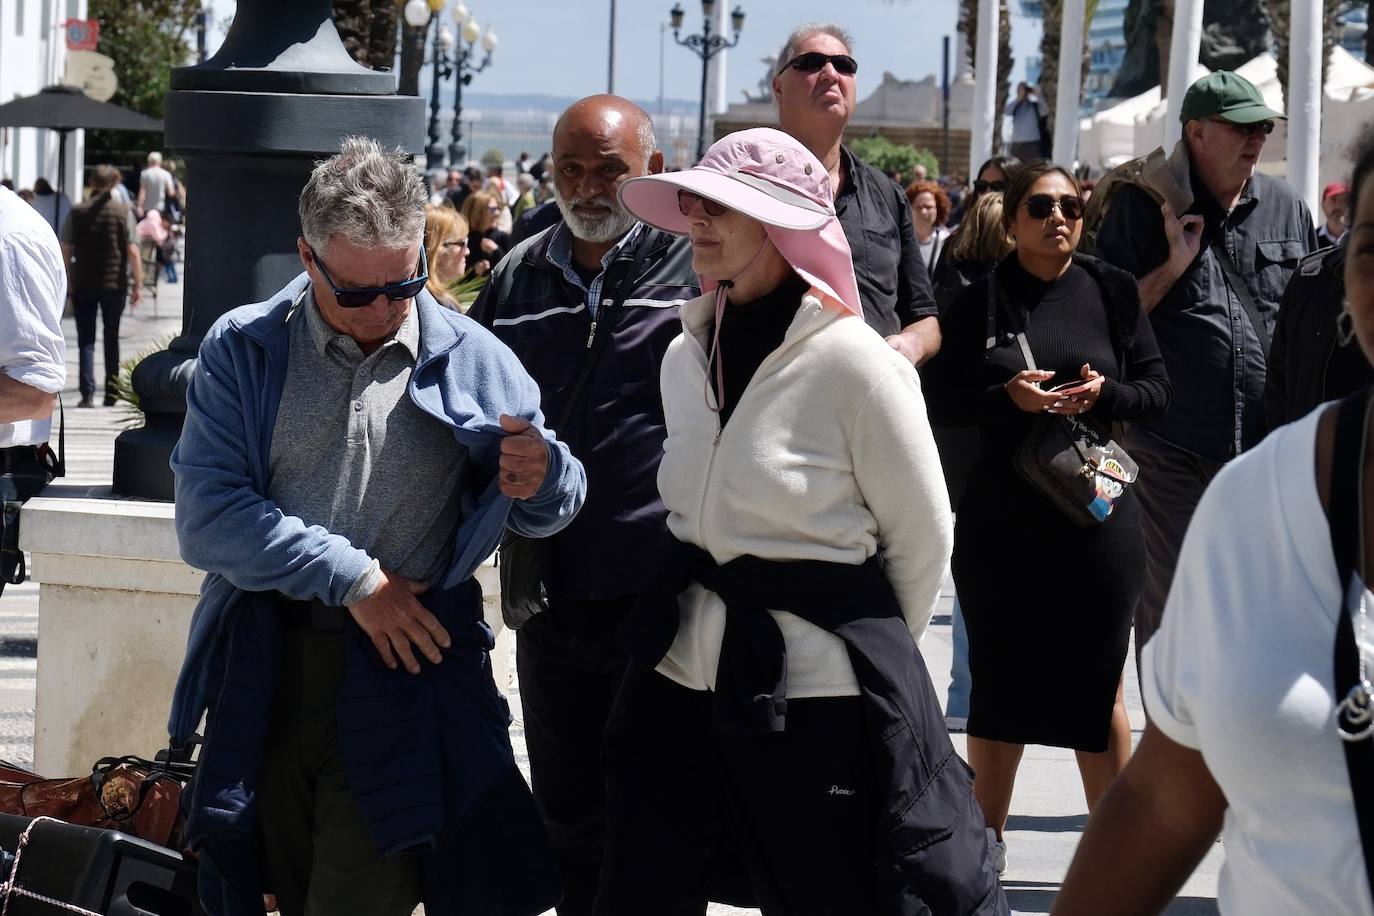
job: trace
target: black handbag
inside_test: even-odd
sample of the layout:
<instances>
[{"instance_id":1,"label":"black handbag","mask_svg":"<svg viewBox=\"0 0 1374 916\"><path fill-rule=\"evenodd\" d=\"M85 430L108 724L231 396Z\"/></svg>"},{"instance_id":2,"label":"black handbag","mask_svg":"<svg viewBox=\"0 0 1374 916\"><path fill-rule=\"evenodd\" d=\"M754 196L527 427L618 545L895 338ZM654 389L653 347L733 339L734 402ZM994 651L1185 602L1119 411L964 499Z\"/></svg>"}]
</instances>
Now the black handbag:
<instances>
[{"instance_id":1,"label":"black handbag","mask_svg":"<svg viewBox=\"0 0 1374 916\"><path fill-rule=\"evenodd\" d=\"M1125 450L1095 421L1085 416L1039 415L1011 460L1015 470L1070 519L1080 526L1089 527L1105 523L1110 517L1117 503L1138 477L1138 466ZM996 317L1000 298L995 271L989 275L989 348L996 343ZM1017 328L1015 335L1028 369L1035 370L1037 366L1023 330Z\"/></svg>"},{"instance_id":2,"label":"black handbag","mask_svg":"<svg viewBox=\"0 0 1374 916\"><path fill-rule=\"evenodd\" d=\"M39 494L54 478L65 476L65 429L64 414L59 398L59 450L55 455L47 444L36 446L18 446L0 450L0 595L7 584L22 584L27 576L23 552L19 544L20 513L24 502Z\"/></svg>"},{"instance_id":3,"label":"black handbag","mask_svg":"<svg viewBox=\"0 0 1374 916\"><path fill-rule=\"evenodd\" d=\"M547 593L544 582L548 566L548 546L545 538L530 538L519 534L507 528L497 552L496 561L501 589L501 607L503 620L507 628L517 631L532 618L548 609ZM637 280L649 250L656 242L656 232L645 225L641 230L633 262L617 285L614 298L604 300L599 319L594 321L587 343L587 353L579 374L571 388L554 431L561 435L585 387L593 368L611 333L612 319L621 307Z\"/></svg>"}]
</instances>

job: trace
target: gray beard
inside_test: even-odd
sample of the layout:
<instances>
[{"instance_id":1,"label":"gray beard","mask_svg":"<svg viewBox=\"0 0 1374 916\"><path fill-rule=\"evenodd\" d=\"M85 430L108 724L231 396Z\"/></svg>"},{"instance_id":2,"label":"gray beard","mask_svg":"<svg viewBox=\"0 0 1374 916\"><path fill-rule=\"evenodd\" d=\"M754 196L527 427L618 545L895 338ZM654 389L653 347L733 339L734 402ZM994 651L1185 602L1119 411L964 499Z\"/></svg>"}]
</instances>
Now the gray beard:
<instances>
[{"instance_id":1,"label":"gray beard","mask_svg":"<svg viewBox=\"0 0 1374 916\"><path fill-rule=\"evenodd\" d=\"M624 236L636 223L636 217L625 208L615 198L594 198L599 203L603 202L609 205L604 215L589 217L574 211L570 203L555 189L555 198L556 204L565 222L575 237L583 241L597 243L613 242Z\"/></svg>"}]
</instances>

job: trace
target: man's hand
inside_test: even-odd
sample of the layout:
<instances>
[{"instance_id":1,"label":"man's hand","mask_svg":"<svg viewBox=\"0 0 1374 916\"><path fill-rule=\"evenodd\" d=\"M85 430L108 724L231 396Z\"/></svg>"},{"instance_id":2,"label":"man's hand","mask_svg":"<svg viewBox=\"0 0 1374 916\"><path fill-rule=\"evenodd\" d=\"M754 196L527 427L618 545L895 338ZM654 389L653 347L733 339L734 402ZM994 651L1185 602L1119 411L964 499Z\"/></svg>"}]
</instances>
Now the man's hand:
<instances>
[{"instance_id":1,"label":"man's hand","mask_svg":"<svg viewBox=\"0 0 1374 916\"><path fill-rule=\"evenodd\" d=\"M1201 248L1202 234L1205 224L1203 217L1196 214L1186 214L1181 217L1175 215L1167 199L1161 206L1164 228L1169 246L1169 260L1181 275L1196 258Z\"/></svg>"},{"instance_id":2,"label":"man's hand","mask_svg":"<svg viewBox=\"0 0 1374 916\"><path fill-rule=\"evenodd\" d=\"M387 667L393 670L397 669L397 656L410 674L419 674L420 667L411 649L412 643L431 663L438 664L442 661L441 647L445 649L451 645L449 634L433 614L421 605L415 596L427 590L427 585L393 574L389 576L383 569L381 585L368 597L347 608L357 623L370 638Z\"/></svg>"},{"instance_id":3,"label":"man's hand","mask_svg":"<svg viewBox=\"0 0 1374 916\"><path fill-rule=\"evenodd\" d=\"M141 280L130 287L129 301L130 308L137 306L141 301L142 296L141 289Z\"/></svg>"},{"instance_id":4,"label":"man's hand","mask_svg":"<svg viewBox=\"0 0 1374 916\"><path fill-rule=\"evenodd\" d=\"M501 441L499 467L499 485L501 493L514 499L528 499L538 491L547 473L549 461L548 446L539 431L526 420L501 414L499 421L502 428L508 435Z\"/></svg>"},{"instance_id":5,"label":"man's hand","mask_svg":"<svg viewBox=\"0 0 1374 916\"><path fill-rule=\"evenodd\" d=\"M916 367L921 366L938 352L941 342L941 336L938 319L934 315L919 319L906 327L898 333L885 338L886 342Z\"/></svg>"}]
</instances>

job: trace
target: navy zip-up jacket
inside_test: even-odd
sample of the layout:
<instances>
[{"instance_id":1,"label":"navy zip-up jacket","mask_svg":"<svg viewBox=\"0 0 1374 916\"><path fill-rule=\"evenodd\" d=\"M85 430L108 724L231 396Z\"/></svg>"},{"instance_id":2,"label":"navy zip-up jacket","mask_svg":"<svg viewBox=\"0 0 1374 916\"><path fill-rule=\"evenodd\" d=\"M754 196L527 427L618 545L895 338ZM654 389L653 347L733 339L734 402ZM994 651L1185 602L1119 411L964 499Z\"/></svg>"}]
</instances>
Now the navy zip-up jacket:
<instances>
[{"instance_id":1,"label":"navy zip-up jacket","mask_svg":"<svg viewBox=\"0 0 1374 916\"><path fill-rule=\"evenodd\" d=\"M547 540L550 565L543 581L550 592L577 598L607 598L639 593L647 585L671 539L666 526L666 510L658 493L657 474L666 434L660 387L660 367L669 343L680 334L679 304L699 295L697 276L692 272L690 240L644 226L608 266L600 301L613 298L640 245L649 246L643 269L611 321L610 336L564 429L555 430L587 470L587 500L571 524ZM568 280L548 254L557 225L517 245L495 269L469 314L513 350L540 388L543 417L556 424L583 365L592 328L583 290Z\"/></svg>"},{"instance_id":2,"label":"navy zip-up jacket","mask_svg":"<svg viewBox=\"0 0 1374 916\"><path fill-rule=\"evenodd\" d=\"M843 640L859 686L883 806L876 823L877 879L882 910L872 916L929 916L949 914L972 916L1010 916L1008 903L994 871L982 813L972 791L973 772L954 750L924 660L911 634L895 594L876 557L857 565L812 561L771 561L745 555L720 566L702 549L679 542L658 574L657 588L645 594L621 632L635 662L652 670L666 654L679 627L678 595L694 580L722 597L728 611L714 694L714 722L721 731L742 734L785 731L787 655L779 626L766 609L786 610Z\"/></svg>"}]
</instances>

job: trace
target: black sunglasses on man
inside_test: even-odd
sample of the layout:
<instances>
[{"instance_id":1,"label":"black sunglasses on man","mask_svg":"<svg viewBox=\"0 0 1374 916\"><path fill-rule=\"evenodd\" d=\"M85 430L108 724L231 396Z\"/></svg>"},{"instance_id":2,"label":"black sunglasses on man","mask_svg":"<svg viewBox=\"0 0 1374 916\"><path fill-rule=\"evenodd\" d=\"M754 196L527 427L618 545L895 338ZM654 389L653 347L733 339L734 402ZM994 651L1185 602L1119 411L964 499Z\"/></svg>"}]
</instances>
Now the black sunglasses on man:
<instances>
[{"instance_id":1,"label":"black sunglasses on man","mask_svg":"<svg viewBox=\"0 0 1374 916\"><path fill-rule=\"evenodd\" d=\"M369 305L379 296L384 296L391 301L400 301L412 298L423 289L428 279L426 253L422 243L419 252L420 257L416 278L372 288L339 288L330 275L323 261L313 247L308 246L314 260L332 291L338 305L344 308L361 308Z\"/></svg>"},{"instance_id":2,"label":"black sunglasses on man","mask_svg":"<svg viewBox=\"0 0 1374 916\"><path fill-rule=\"evenodd\" d=\"M806 52L796 56L779 69L779 73L785 72L788 68L796 69L800 72L807 73L814 73L820 71L829 62L840 75L852 76L857 72L858 64L851 56L843 54L829 55L818 52Z\"/></svg>"}]
</instances>

